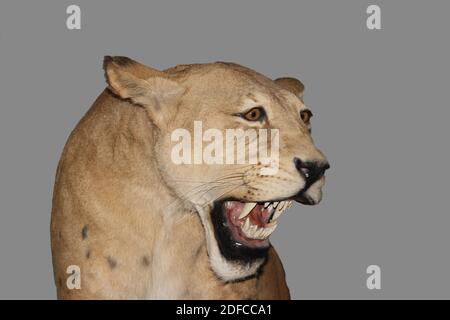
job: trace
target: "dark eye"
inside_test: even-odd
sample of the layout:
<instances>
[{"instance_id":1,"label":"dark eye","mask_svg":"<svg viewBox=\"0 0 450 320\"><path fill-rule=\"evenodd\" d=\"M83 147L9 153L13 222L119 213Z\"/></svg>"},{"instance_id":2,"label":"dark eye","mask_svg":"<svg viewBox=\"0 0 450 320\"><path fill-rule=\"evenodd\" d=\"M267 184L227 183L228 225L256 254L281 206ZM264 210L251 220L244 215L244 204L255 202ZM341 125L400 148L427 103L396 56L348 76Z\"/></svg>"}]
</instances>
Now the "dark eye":
<instances>
[{"instance_id":1,"label":"dark eye","mask_svg":"<svg viewBox=\"0 0 450 320\"><path fill-rule=\"evenodd\" d=\"M309 110L303 110L301 111L300 112L300 116L302 120L305 124L309 124L310 123L310 119L313 115L311 111Z\"/></svg>"},{"instance_id":2,"label":"dark eye","mask_svg":"<svg viewBox=\"0 0 450 320\"><path fill-rule=\"evenodd\" d=\"M256 107L251 109L242 115L242 117L249 121L261 121L265 119L266 115L265 110L261 107Z\"/></svg>"}]
</instances>

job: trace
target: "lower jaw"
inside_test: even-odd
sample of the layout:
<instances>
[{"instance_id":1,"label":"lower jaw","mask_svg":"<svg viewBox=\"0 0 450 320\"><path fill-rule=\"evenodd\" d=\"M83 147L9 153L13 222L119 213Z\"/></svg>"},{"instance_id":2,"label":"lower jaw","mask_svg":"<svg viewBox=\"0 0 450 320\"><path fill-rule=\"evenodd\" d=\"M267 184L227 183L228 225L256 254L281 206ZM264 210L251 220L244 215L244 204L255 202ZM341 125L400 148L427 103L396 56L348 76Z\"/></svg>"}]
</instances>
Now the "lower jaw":
<instances>
[{"instance_id":1,"label":"lower jaw","mask_svg":"<svg viewBox=\"0 0 450 320\"><path fill-rule=\"evenodd\" d=\"M252 239L245 236L242 231L239 227L230 223L229 222L228 227L232 236L232 237L236 242L248 247L249 248L265 248L269 247L270 244L269 239ZM228 222L230 220L229 216L228 218Z\"/></svg>"},{"instance_id":2,"label":"lower jaw","mask_svg":"<svg viewBox=\"0 0 450 320\"><path fill-rule=\"evenodd\" d=\"M215 201L211 213L211 218L214 230L215 237L222 255L227 259L234 261L247 262L249 263L262 258L266 259L270 243L268 239L260 240L246 238L236 226L230 224L223 210L223 201Z\"/></svg>"}]
</instances>

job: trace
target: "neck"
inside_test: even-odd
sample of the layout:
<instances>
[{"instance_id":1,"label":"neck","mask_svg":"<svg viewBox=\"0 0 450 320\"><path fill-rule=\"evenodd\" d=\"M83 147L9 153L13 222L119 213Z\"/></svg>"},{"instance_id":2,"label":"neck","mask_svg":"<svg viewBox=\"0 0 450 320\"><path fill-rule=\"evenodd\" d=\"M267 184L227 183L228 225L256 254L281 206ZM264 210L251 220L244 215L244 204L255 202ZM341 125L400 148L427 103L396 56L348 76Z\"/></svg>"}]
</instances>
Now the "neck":
<instances>
[{"instance_id":1,"label":"neck","mask_svg":"<svg viewBox=\"0 0 450 320\"><path fill-rule=\"evenodd\" d=\"M114 178L119 205L113 208L117 210L108 214L117 216L115 228L125 236L131 232L134 236L129 246L145 252L149 259L149 268L151 273L146 291L148 296L153 298L172 297L176 294L182 294L188 284L188 273L181 275L179 271L181 262L186 269L193 269L200 257L207 262L204 234L198 214L183 203L164 182L154 156L157 130L149 119L144 109L130 104L116 98L109 93L103 93L106 103L100 104L110 109L104 111L105 127L109 127L108 136L102 140L103 146L96 146L110 151L104 153L103 164ZM205 247L204 255L199 255ZM125 210L127 217L123 217Z\"/></svg>"}]
</instances>

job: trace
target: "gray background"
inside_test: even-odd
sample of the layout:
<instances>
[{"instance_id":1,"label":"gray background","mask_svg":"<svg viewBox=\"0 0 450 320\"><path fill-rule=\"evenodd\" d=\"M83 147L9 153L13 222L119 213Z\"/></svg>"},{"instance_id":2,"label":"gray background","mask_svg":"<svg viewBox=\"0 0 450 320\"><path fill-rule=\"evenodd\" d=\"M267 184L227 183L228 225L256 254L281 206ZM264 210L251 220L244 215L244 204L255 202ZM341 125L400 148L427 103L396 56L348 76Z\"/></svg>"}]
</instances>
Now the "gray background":
<instances>
[{"instance_id":1,"label":"gray background","mask_svg":"<svg viewBox=\"0 0 450 320\"><path fill-rule=\"evenodd\" d=\"M449 45L450 1L355 1L316 0L306 1L80 1L0 1L0 7L0 298L55 298L49 243L49 223L53 182L58 159L69 133L105 86L101 66L103 55L126 55L157 68L165 68L176 64L222 60L238 62L272 77L289 75L301 78L306 85L306 103L314 110L313 137L332 163L323 203L316 207L296 206L283 218L272 240L282 258L293 298L347 299L450 298L449 215L447 206L449 173ZM366 9L369 4L380 4L382 11L382 31L370 31L365 28ZM77 3L82 9L82 31L66 30L66 6ZM380 265L382 270L382 291L366 289L366 267L372 264Z\"/></svg>"}]
</instances>

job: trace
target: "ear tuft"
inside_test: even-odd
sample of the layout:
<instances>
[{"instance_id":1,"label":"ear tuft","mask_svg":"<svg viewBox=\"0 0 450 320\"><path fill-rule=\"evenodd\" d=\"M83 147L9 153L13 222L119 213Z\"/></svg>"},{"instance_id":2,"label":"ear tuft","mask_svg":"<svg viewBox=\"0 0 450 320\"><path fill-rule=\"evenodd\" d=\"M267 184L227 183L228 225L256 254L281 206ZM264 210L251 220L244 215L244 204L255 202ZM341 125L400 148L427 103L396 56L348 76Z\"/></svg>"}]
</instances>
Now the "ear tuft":
<instances>
[{"instance_id":1,"label":"ear tuft","mask_svg":"<svg viewBox=\"0 0 450 320\"><path fill-rule=\"evenodd\" d=\"M297 96L297 97L302 98L303 96L304 91L304 87L303 83L299 80L295 78L287 77L282 77L284 78L279 78L275 80L275 83L284 89L285 89L291 92Z\"/></svg>"}]
</instances>

